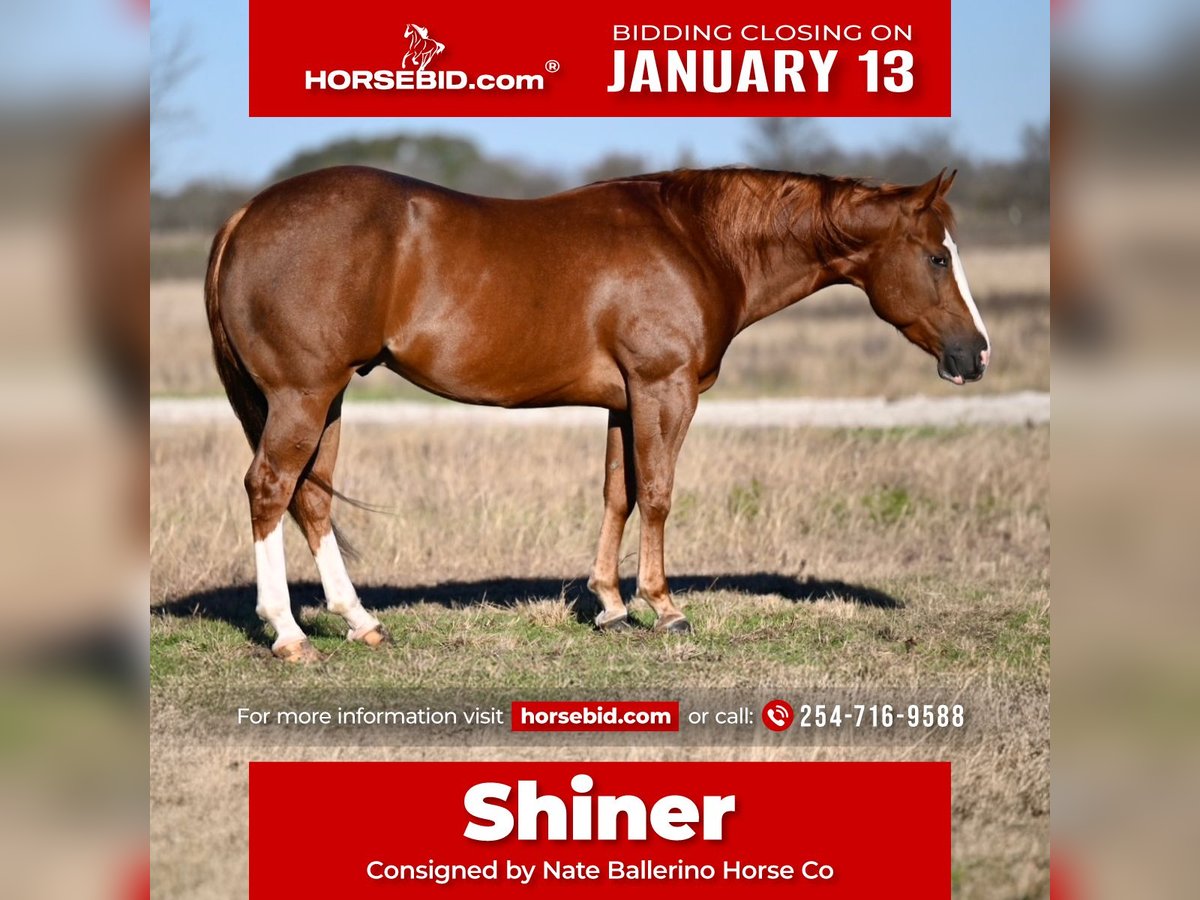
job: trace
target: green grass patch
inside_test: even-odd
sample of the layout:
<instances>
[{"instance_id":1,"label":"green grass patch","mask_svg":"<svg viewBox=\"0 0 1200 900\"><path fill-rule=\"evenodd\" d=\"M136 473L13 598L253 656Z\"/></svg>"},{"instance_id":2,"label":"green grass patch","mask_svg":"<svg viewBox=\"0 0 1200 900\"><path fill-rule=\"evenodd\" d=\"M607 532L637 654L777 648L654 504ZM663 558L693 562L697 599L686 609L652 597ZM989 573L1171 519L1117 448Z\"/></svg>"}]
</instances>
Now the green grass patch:
<instances>
[{"instance_id":1,"label":"green grass patch","mask_svg":"<svg viewBox=\"0 0 1200 900\"><path fill-rule=\"evenodd\" d=\"M497 689L515 692L551 691L574 685L598 690L672 687L679 691L765 682L794 686L839 678L849 685L992 669L1021 677L1042 678L1048 666L1048 622L1030 608L1008 608L997 617L977 616L971 588L957 593L963 602L947 609L942 586L935 591L921 579L887 584L880 595L895 598L895 607L876 607L836 596L816 602L720 590L688 592L683 598L695 632L683 637L652 632L653 614L641 607L631 611L638 628L629 634L599 634L590 625L590 612L578 613L560 597L503 605L477 604L460 608L433 603L375 610L393 637L393 643L378 652L345 641L342 620L315 607L304 607L300 622L327 662L312 668L287 667L271 658L268 639L249 611L237 621L156 615L151 638L151 678L157 688L180 687L215 679L244 684L284 682L315 687L330 677L355 687Z\"/></svg>"},{"instance_id":2,"label":"green grass patch","mask_svg":"<svg viewBox=\"0 0 1200 900\"><path fill-rule=\"evenodd\" d=\"M863 498L862 504L868 511L872 520L878 525L895 525L913 510L914 502L907 489L903 487L881 487Z\"/></svg>"}]
</instances>

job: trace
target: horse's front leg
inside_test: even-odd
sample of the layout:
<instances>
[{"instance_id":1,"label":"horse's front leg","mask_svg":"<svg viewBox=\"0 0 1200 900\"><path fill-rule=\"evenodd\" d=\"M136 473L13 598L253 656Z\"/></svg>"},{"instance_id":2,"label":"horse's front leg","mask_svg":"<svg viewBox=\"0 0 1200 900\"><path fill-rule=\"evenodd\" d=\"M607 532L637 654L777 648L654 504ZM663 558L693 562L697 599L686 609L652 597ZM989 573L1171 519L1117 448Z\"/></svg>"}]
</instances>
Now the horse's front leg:
<instances>
[{"instance_id":1,"label":"horse's front leg","mask_svg":"<svg viewBox=\"0 0 1200 900\"><path fill-rule=\"evenodd\" d=\"M655 629L673 632L690 632L690 624L672 599L665 574L664 557L664 528L670 511L676 461L698 402L698 385L693 373L680 370L663 379L629 384L636 482L637 503L641 519L640 547L637 594L648 602L657 615Z\"/></svg>"},{"instance_id":2,"label":"horse's front leg","mask_svg":"<svg viewBox=\"0 0 1200 900\"><path fill-rule=\"evenodd\" d=\"M593 570L588 582L588 587L604 607L595 619L596 627L605 630L620 630L629 628L627 611L620 592L619 581L620 547L625 527L635 501L635 482L632 452L631 422L628 412L609 412L604 481L604 515Z\"/></svg>"}]
</instances>

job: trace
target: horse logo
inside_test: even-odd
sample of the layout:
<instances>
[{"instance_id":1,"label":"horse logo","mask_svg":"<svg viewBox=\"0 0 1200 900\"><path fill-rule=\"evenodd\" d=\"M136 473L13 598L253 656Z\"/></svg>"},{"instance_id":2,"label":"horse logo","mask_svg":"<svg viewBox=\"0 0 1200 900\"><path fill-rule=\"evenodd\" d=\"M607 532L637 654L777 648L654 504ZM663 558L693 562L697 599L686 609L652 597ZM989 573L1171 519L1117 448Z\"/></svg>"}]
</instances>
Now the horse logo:
<instances>
[{"instance_id":1,"label":"horse logo","mask_svg":"<svg viewBox=\"0 0 1200 900\"><path fill-rule=\"evenodd\" d=\"M410 38L410 44L402 62L403 67L407 67L410 60L416 65L418 71L424 71L434 57L441 54L445 49L445 45L429 37L428 29L419 25L410 23L406 27L403 37Z\"/></svg>"}]
</instances>

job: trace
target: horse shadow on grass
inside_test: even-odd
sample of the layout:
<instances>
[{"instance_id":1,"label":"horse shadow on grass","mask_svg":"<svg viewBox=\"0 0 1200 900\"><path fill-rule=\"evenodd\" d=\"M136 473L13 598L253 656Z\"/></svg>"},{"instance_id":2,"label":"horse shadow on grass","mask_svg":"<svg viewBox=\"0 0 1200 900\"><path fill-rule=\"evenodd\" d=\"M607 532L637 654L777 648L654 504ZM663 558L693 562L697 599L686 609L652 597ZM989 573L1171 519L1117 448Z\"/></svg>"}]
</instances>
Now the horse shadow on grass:
<instances>
[{"instance_id":1,"label":"horse shadow on grass","mask_svg":"<svg viewBox=\"0 0 1200 900\"><path fill-rule=\"evenodd\" d=\"M586 586L586 578L563 579L543 578L499 578L470 581L448 581L432 585L398 586L360 586L358 592L366 609L386 610L426 603L454 609L485 605L509 609L523 602L558 599L569 605L577 622L590 625L601 607ZM901 609L904 602L878 589L834 580L822 580L771 573L673 576L670 580L675 595L718 590L754 596L777 596L795 603L838 601L871 608ZM253 584L239 584L197 592L156 607L154 613L182 618L198 617L230 623L261 644L270 642L255 612L256 590ZM323 604L322 585L306 580L290 584L293 610ZM621 579L622 595L628 599L634 595L635 579Z\"/></svg>"}]
</instances>

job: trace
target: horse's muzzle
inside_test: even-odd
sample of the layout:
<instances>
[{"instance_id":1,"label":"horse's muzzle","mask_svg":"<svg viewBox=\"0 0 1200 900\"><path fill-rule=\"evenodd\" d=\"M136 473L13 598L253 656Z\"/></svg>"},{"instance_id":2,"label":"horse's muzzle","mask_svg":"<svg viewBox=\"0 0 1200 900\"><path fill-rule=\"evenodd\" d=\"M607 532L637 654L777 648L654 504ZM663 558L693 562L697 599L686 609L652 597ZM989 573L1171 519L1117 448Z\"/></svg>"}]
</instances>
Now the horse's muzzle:
<instances>
[{"instance_id":1,"label":"horse's muzzle","mask_svg":"<svg viewBox=\"0 0 1200 900\"><path fill-rule=\"evenodd\" d=\"M981 335L976 335L973 339L948 345L943 351L938 360L938 373L940 377L958 385L979 380L983 375L990 358L990 348L985 338Z\"/></svg>"}]
</instances>

